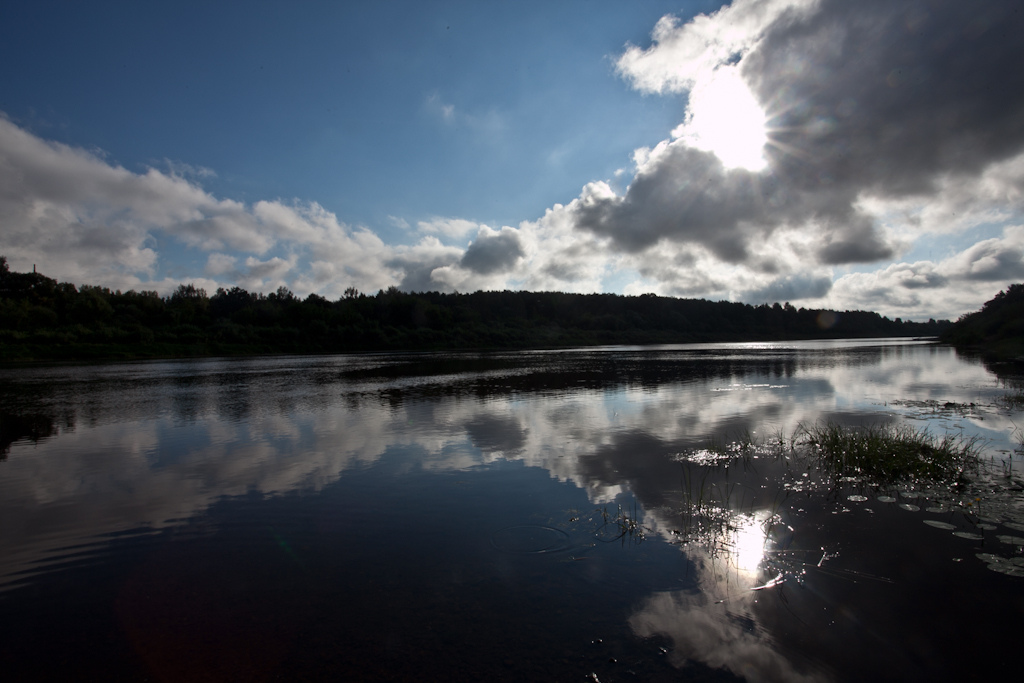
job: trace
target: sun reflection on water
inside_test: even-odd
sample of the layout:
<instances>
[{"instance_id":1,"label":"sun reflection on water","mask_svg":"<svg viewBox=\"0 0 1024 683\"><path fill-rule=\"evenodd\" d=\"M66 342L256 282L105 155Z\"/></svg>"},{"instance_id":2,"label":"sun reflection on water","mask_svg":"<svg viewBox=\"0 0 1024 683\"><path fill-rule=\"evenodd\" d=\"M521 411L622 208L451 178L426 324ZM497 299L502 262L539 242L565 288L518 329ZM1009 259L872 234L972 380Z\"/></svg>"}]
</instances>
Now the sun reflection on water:
<instances>
[{"instance_id":1,"label":"sun reflection on water","mask_svg":"<svg viewBox=\"0 0 1024 683\"><path fill-rule=\"evenodd\" d=\"M668 532L686 555L700 567L704 575L703 589L722 597L734 594L735 590L745 591L763 588L764 575L769 569L768 555L773 551L772 532L776 518L770 511L764 510L739 513L726 507L705 504L687 511L681 529L672 529Z\"/></svg>"},{"instance_id":2,"label":"sun reflection on water","mask_svg":"<svg viewBox=\"0 0 1024 683\"><path fill-rule=\"evenodd\" d=\"M765 553L767 538L764 519L759 519L757 515L737 517L737 524L732 534L732 553L731 562L740 576L753 582L757 581L760 567Z\"/></svg>"}]
</instances>

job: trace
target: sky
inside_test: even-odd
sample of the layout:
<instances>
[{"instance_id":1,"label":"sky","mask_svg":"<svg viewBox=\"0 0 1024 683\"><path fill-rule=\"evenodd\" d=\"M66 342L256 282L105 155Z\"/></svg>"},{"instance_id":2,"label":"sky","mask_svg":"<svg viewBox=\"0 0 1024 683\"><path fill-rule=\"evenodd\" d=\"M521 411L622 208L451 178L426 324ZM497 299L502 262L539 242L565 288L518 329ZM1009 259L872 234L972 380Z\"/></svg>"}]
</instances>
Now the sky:
<instances>
[{"instance_id":1,"label":"sky","mask_svg":"<svg viewBox=\"0 0 1024 683\"><path fill-rule=\"evenodd\" d=\"M721 2L563 0L559 2L35 2L6 1L0 11L0 250L14 270L37 270L61 281L169 293L180 283L268 292L284 288L338 299L349 286L369 294L393 286L408 291L531 290L659 295L864 311L913 320L958 318L1024 277L1024 7L1016 0L740 0Z\"/></svg>"}]
</instances>

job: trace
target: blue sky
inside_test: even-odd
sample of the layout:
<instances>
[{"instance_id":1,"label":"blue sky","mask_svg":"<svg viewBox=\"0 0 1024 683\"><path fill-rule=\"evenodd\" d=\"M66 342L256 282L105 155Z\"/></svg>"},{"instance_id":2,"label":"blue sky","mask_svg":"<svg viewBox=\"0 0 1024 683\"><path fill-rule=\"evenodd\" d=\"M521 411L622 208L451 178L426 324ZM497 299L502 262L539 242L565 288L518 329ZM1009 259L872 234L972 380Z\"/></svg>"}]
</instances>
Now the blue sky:
<instances>
[{"instance_id":1,"label":"blue sky","mask_svg":"<svg viewBox=\"0 0 1024 683\"><path fill-rule=\"evenodd\" d=\"M855 12L836 0L737 0L733 2L634 2L5 3L0 21L0 189L0 250L16 269L32 268L71 282L168 292L179 282L270 291L279 287L336 298L348 285L370 292L393 284L408 290L544 289L641 293L874 310L910 318L957 317L1024 276L1024 136L1017 121L1024 117L1017 30L1024 21L1008 2L863 2Z\"/></svg>"},{"instance_id":2,"label":"blue sky","mask_svg":"<svg viewBox=\"0 0 1024 683\"><path fill-rule=\"evenodd\" d=\"M44 138L104 151L110 161L139 172L148 166L168 169L167 160L216 172L201 183L214 194L250 202L272 198L315 200L347 222L371 226L389 241L408 239L388 217L413 222L435 216L458 216L490 224L515 224L573 196L591 179L608 177L627 162L633 148L658 142L682 115L685 99L644 97L614 75L614 57L629 40L644 41L660 16L680 8L678 1L637 3L543 2L91 3L20 3L2 22L2 110L15 122Z\"/></svg>"}]
</instances>

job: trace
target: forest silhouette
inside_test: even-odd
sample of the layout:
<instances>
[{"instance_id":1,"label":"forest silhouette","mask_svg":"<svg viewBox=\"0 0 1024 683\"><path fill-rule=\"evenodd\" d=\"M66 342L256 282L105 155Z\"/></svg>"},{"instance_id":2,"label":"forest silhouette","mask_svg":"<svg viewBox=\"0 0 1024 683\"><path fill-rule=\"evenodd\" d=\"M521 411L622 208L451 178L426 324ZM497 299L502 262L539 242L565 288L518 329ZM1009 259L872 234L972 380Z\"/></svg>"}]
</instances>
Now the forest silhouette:
<instances>
[{"instance_id":1,"label":"forest silhouette","mask_svg":"<svg viewBox=\"0 0 1024 683\"><path fill-rule=\"evenodd\" d=\"M392 287L367 296L351 287L335 302L314 293L300 299L283 286L267 296L237 287L219 289L211 295L192 284L180 284L169 297L153 291L113 291L105 287L59 282L38 272L14 272L0 255L0 361L114 359L293 353L542 348L603 345L842 338L938 336L952 329L950 321L913 322L887 318L873 312L806 309L778 303L758 305L657 296L514 291L480 291L472 293L404 292Z\"/></svg>"}]
</instances>

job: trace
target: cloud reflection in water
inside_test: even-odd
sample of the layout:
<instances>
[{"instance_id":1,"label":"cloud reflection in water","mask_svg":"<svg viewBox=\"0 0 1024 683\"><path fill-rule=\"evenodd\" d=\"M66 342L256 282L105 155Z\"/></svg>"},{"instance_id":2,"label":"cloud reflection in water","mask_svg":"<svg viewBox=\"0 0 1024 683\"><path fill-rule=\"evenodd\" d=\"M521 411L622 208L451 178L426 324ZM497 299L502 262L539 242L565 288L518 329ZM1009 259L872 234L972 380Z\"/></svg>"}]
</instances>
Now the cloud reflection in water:
<instances>
[{"instance_id":1,"label":"cloud reflection in water","mask_svg":"<svg viewBox=\"0 0 1024 683\"><path fill-rule=\"evenodd\" d=\"M727 459L680 461L680 454L710 453L709 440L727 441L748 430L759 438L827 418L871 422L912 418L966 427L1008 441L1012 425L997 411L974 414L934 408L947 402L983 404L1002 394L1002 387L979 365L959 360L951 350L919 346L853 346L824 352L827 342L754 349L736 345L701 348L470 355L470 369L459 373L460 357L394 356L168 363L132 370L120 365L77 369L63 386L34 371L6 371L2 407L16 402L37 414L53 414L57 432L34 441L15 441L0 468L0 541L4 549L0 581L27 581L56 562L68 546L89 547L99 553L115 534L149 532L185 524L227 497L314 494L350 473L373 467L399 450L418 454L405 473L483 471L496 462L517 461L581 488L593 505L613 504L625 492L637 499L650 534L680 545L690 573L687 590L660 590L647 597L628 622L637 635L669 637L673 663L698 662L754 680L822 680L822 676L771 638L758 604L777 589L754 591L777 577L779 477L767 461L751 460L749 472ZM715 496L701 495L697 486L676 486L682 470L707 478Z\"/></svg>"},{"instance_id":2,"label":"cloud reflection in water","mask_svg":"<svg viewBox=\"0 0 1024 683\"><path fill-rule=\"evenodd\" d=\"M799 424L846 412L890 420L887 402L898 399L967 401L999 389L980 367L959 361L949 348L865 346L857 341L840 355L799 352L799 344L759 350L736 345L682 347L672 350L471 356L466 359L476 370L459 374L459 357L442 356L443 374L405 374L404 367L428 362L399 356L224 361L220 360L90 367L68 371L6 371L7 401L37 413L53 412L61 432L37 443L15 442L0 472L0 501L22 525L6 527L9 570L12 555L28 558L74 539L174 524L199 513L219 498L254 492L272 496L295 490L317 491L350 469L370 466L395 446L417 446L424 470L467 470L500 459L517 459L585 490L595 504L609 503L627 489L652 509L665 502L664 478L677 476L671 455L744 430L790 432ZM1009 433L996 414L979 425Z\"/></svg>"},{"instance_id":3,"label":"cloud reflection in water","mask_svg":"<svg viewBox=\"0 0 1024 683\"><path fill-rule=\"evenodd\" d=\"M774 550L771 531L778 521L769 511L744 513L724 508L708 507L696 519L695 527L668 533L681 535L681 547L693 572L694 587L686 590L656 592L644 600L640 608L629 617L629 624L636 635L645 638L660 636L671 640L670 661L679 668L696 661L715 669L724 669L752 683L792 681L828 681L824 674L807 671L807 665L797 666L782 652L758 618L755 607L762 592L782 583L783 577L765 557Z\"/></svg>"}]
</instances>

